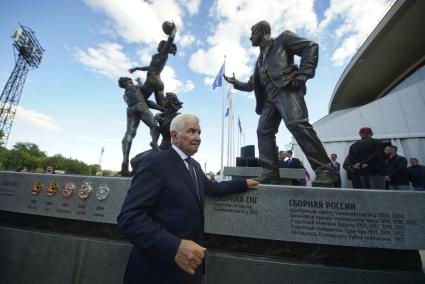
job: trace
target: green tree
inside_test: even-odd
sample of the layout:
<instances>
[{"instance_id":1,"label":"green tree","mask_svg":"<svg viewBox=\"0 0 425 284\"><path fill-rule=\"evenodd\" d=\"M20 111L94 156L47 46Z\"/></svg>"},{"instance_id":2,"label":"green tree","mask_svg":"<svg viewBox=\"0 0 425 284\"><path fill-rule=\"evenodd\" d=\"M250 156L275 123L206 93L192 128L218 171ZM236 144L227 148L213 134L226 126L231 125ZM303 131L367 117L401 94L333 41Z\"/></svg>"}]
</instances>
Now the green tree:
<instances>
[{"instance_id":1,"label":"green tree","mask_svg":"<svg viewBox=\"0 0 425 284\"><path fill-rule=\"evenodd\" d=\"M11 150L7 152L3 166L5 169L12 170L16 170L23 167L26 167L30 169L40 168L44 167L47 156L45 152L41 151L37 145L33 143L25 142L18 142L13 146Z\"/></svg>"},{"instance_id":2,"label":"green tree","mask_svg":"<svg viewBox=\"0 0 425 284\"><path fill-rule=\"evenodd\" d=\"M5 163L8 151L7 149L1 146L0 147L0 169L3 169L4 167L4 163ZM0 140L1 142L1 137Z\"/></svg>"},{"instance_id":3,"label":"green tree","mask_svg":"<svg viewBox=\"0 0 425 284\"><path fill-rule=\"evenodd\" d=\"M58 154L48 157L46 153L39 148L36 144L28 142L17 142L10 151L5 148L0 146L0 169L15 170L25 167L29 169L43 168L48 165L49 165L58 170L64 170L67 174L86 175L95 175L100 167L96 164L88 165L80 160L65 157L60 154ZM113 173L109 171L109 176Z\"/></svg>"}]
</instances>

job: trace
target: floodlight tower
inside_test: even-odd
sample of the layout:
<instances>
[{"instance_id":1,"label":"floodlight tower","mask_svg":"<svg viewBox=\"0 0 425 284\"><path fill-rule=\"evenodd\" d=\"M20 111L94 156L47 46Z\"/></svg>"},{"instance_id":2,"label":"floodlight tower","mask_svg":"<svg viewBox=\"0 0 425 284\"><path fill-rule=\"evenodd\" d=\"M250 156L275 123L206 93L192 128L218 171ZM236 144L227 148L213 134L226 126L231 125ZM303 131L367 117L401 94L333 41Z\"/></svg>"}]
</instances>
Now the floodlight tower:
<instances>
[{"instance_id":1,"label":"floodlight tower","mask_svg":"<svg viewBox=\"0 0 425 284\"><path fill-rule=\"evenodd\" d=\"M14 43L15 66L0 96L0 145L5 146L7 142L13 122L16 111L21 95L27 74L30 68L34 69L38 67L42 60L44 50L39 43L31 29L20 24L20 27L16 30L12 36Z\"/></svg>"}]
</instances>

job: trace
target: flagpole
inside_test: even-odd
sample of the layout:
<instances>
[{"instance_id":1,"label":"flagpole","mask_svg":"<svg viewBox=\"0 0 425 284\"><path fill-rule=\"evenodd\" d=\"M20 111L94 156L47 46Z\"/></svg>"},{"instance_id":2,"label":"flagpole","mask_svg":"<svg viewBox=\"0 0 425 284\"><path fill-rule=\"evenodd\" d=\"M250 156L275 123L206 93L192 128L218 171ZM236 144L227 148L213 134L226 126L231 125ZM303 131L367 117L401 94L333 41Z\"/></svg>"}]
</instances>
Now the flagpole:
<instances>
[{"instance_id":1,"label":"flagpole","mask_svg":"<svg viewBox=\"0 0 425 284\"><path fill-rule=\"evenodd\" d=\"M228 114L227 118L228 119L227 132L227 166L231 166L230 163L230 142L231 134L230 130L231 116L231 100L230 93L230 89L229 87L227 97L228 109L228 113L226 111L226 114Z\"/></svg>"},{"instance_id":2,"label":"flagpole","mask_svg":"<svg viewBox=\"0 0 425 284\"><path fill-rule=\"evenodd\" d=\"M225 89L223 86L222 91L222 115L221 113L222 124L221 143L221 159L220 170L220 174L223 175L223 171L224 169L223 164L224 146L224 117L225 99ZM226 54L224 57L224 61L223 66L224 64L224 69L223 74L225 74L225 70Z\"/></svg>"},{"instance_id":3,"label":"flagpole","mask_svg":"<svg viewBox=\"0 0 425 284\"><path fill-rule=\"evenodd\" d=\"M232 104L231 121L231 147L232 145L231 152L231 166L233 166L234 156L235 145L234 132L234 113L233 106L233 102L232 100Z\"/></svg>"},{"instance_id":4,"label":"flagpole","mask_svg":"<svg viewBox=\"0 0 425 284\"><path fill-rule=\"evenodd\" d=\"M237 144L237 152L239 152L241 147L241 136L242 132L241 134L240 123L240 118L238 114L238 135L237 139L238 137Z\"/></svg>"}]
</instances>

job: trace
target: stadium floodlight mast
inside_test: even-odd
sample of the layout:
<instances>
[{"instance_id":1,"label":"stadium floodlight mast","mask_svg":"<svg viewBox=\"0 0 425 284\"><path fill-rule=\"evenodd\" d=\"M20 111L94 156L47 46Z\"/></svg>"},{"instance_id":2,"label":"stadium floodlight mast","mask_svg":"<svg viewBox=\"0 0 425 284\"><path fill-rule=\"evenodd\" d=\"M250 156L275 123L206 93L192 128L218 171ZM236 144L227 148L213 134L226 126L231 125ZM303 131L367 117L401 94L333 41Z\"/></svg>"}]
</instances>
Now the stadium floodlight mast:
<instances>
[{"instance_id":1,"label":"stadium floodlight mast","mask_svg":"<svg viewBox=\"0 0 425 284\"><path fill-rule=\"evenodd\" d=\"M30 68L36 69L42 61L44 50L39 43L32 30L29 28L19 24L21 26L12 34L14 48L15 66L0 96L0 146L6 146L13 122L20 99L27 74Z\"/></svg>"}]
</instances>

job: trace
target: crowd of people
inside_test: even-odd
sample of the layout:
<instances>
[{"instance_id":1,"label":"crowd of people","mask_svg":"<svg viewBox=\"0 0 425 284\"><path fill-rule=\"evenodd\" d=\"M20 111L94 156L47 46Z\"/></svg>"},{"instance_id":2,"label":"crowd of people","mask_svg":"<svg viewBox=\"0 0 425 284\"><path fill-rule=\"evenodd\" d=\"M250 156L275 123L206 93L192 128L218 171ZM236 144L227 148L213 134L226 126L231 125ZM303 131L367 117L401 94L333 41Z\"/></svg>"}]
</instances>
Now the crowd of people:
<instances>
[{"instance_id":1,"label":"crowd of people","mask_svg":"<svg viewBox=\"0 0 425 284\"><path fill-rule=\"evenodd\" d=\"M364 127L359 130L359 134L361 139L350 146L349 152L344 162L343 167L347 172L347 178L352 181L353 188L376 189L410 190L410 182L414 190L421 191L425 191L425 167L419 164L419 160L414 157L410 157L410 166L408 167L407 159L397 153L398 149L395 145L385 144L381 141L373 138L373 130L368 127Z\"/></svg>"},{"instance_id":2,"label":"crowd of people","mask_svg":"<svg viewBox=\"0 0 425 284\"><path fill-rule=\"evenodd\" d=\"M53 167L49 165L48 165L43 168L39 167L41 168L28 169L27 167L23 167L18 169L17 172L24 173L41 173L50 174L54 174L56 173Z\"/></svg>"},{"instance_id":3,"label":"crowd of people","mask_svg":"<svg viewBox=\"0 0 425 284\"><path fill-rule=\"evenodd\" d=\"M377 189L408 190L425 191L425 166L421 165L417 157L411 157L409 166L406 158L398 154L398 147L374 138L372 128L364 127L359 130L360 140L355 142L350 146L348 154L343 163L343 168L346 172L348 181L351 181L353 188L364 189ZM279 151L279 166L282 168L304 168L302 162L292 156L292 151ZM337 155L333 152L330 157L333 167L339 176L339 182L335 187L341 187L341 166L337 159ZM300 180L294 180L293 185L304 185L306 181Z\"/></svg>"}]
</instances>

